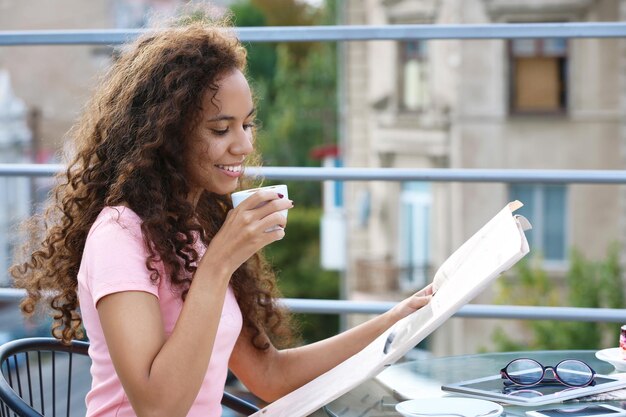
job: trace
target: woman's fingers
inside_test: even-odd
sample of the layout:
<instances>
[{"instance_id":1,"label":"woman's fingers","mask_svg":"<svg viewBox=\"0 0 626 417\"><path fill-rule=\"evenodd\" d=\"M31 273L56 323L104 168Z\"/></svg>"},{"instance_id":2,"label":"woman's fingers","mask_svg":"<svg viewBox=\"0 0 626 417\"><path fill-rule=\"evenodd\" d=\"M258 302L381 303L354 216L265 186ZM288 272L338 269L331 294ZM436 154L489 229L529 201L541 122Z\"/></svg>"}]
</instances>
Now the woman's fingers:
<instances>
[{"instance_id":1,"label":"woman's fingers","mask_svg":"<svg viewBox=\"0 0 626 417\"><path fill-rule=\"evenodd\" d=\"M261 219L259 223L260 225L260 229L265 232L273 230L274 228L278 228L285 229L287 222L287 218L280 212L274 212Z\"/></svg>"},{"instance_id":2,"label":"woman's fingers","mask_svg":"<svg viewBox=\"0 0 626 417\"><path fill-rule=\"evenodd\" d=\"M235 263L234 268L238 267L257 251L269 244L284 237L285 233L284 229L287 221L283 211L293 207L291 200L280 196L275 191L263 190L257 192L249 197L228 213L226 220L210 245L214 247L211 252L226 252L230 254L229 258Z\"/></svg>"},{"instance_id":3,"label":"woman's fingers","mask_svg":"<svg viewBox=\"0 0 626 417\"><path fill-rule=\"evenodd\" d=\"M433 284L431 283L425 287L418 291L415 295L422 296L429 295L433 295L434 291Z\"/></svg>"},{"instance_id":4,"label":"woman's fingers","mask_svg":"<svg viewBox=\"0 0 626 417\"><path fill-rule=\"evenodd\" d=\"M263 190L254 194L242 202L235 210L241 212L245 223L250 223L254 221L261 220L276 212L282 212L293 207L293 202L273 191Z\"/></svg>"},{"instance_id":5,"label":"woman's fingers","mask_svg":"<svg viewBox=\"0 0 626 417\"><path fill-rule=\"evenodd\" d=\"M242 210L252 210L256 209L273 200L280 200L282 199L287 200L280 194L274 191L266 190L262 190L256 192L246 199L239 204L238 208Z\"/></svg>"},{"instance_id":6,"label":"woman's fingers","mask_svg":"<svg viewBox=\"0 0 626 417\"><path fill-rule=\"evenodd\" d=\"M433 293L433 284L431 283L414 294L406 300L409 307L416 310L426 305L432 299Z\"/></svg>"},{"instance_id":7,"label":"woman's fingers","mask_svg":"<svg viewBox=\"0 0 626 417\"><path fill-rule=\"evenodd\" d=\"M263 233L270 239L267 243L268 244L278 240L280 240L284 238L285 234L284 225L283 227L276 225L274 226L269 228L264 231Z\"/></svg>"},{"instance_id":8,"label":"woman's fingers","mask_svg":"<svg viewBox=\"0 0 626 417\"><path fill-rule=\"evenodd\" d=\"M397 304L391 311L398 321L399 320L409 315L418 310L426 305L431 301L432 297L432 290L431 286L428 286L423 289L415 293Z\"/></svg>"},{"instance_id":9,"label":"woman's fingers","mask_svg":"<svg viewBox=\"0 0 626 417\"><path fill-rule=\"evenodd\" d=\"M287 210L293 207L292 201L287 199L277 199L266 202L267 203L257 208L252 210L257 215L259 219L263 219L275 213L277 213L284 217L286 216L286 210Z\"/></svg>"},{"instance_id":10,"label":"woman's fingers","mask_svg":"<svg viewBox=\"0 0 626 417\"><path fill-rule=\"evenodd\" d=\"M293 207L293 202L287 198L281 197L274 191L263 190L254 194L242 202L238 207L233 210L237 214L233 217L238 217L240 221L233 221L236 223L240 223L240 227L246 227L250 224L255 229L259 228L260 230L264 231L271 227L278 225L284 228L286 224L286 215L285 211ZM268 226L268 222L272 223ZM254 224L258 222L258 225Z\"/></svg>"},{"instance_id":11,"label":"woman's fingers","mask_svg":"<svg viewBox=\"0 0 626 417\"><path fill-rule=\"evenodd\" d=\"M432 299L432 295L422 295L414 294L413 296L409 298L408 303L408 305L416 310L426 305Z\"/></svg>"},{"instance_id":12,"label":"woman's fingers","mask_svg":"<svg viewBox=\"0 0 626 417\"><path fill-rule=\"evenodd\" d=\"M205 256L209 253L218 259L228 259L228 265L233 271L262 248L275 241L282 239L285 235L286 217L282 212L293 207L292 201L274 191L262 190L255 193L243 201L235 208L227 213L226 220L210 244Z\"/></svg>"}]
</instances>

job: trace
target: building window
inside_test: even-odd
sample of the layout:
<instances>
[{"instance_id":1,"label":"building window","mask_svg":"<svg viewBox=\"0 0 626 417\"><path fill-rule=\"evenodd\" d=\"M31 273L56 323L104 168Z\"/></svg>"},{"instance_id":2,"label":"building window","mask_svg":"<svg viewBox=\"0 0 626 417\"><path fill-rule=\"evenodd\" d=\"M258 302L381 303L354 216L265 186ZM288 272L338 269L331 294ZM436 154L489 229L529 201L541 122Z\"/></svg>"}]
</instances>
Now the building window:
<instances>
[{"instance_id":1,"label":"building window","mask_svg":"<svg viewBox=\"0 0 626 417\"><path fill-rule=\"evenodd\" d=\"M527 239L533 252L540 253L545 261L550 263L561 263L566 260L567 246L566 226L567 216L567 188L563 185L547 185L513 184L510 188L510 199L520 201L525 205L517 212L528 218L532 225L532 229L526 232Z\"/></svg>"},{"instance_id":2,"label":"building window","mask_svg":"<svg viewBox=\"0 0 626 417\"><path fill-rule=\"evenodd\" d=\"M400 238L398 256L400 274L399 281L401 289L414 289L423 287L427 281L429 273L430 261L431 208L432 204L432 196L430 183L414 182L403 183L400 198L399 236Z\"/></svg>"},{"instance_id":3,"label":"building window","mask_svg":"<svg viewBox=\"0 0 626 417\"><path fill-rule=\"evenodd\" d=\"M400 106L402 110L413 111L417 111L421 110L427 106L429 101L427 83L428 75L427 62L426 58L427 54L427 43L422 40L411 40L399 42L400 72L399 76L400 84Z\"/></svg>"},{"instance_id":4,"label":"building window","mask_svg":"<svg viewBox=\"0 0 626 417\"><path fill-rule=\"evenodd\" d=\"M566 39L548 38L550 39L516 39L509 41L510 81L510 108L512 113L561 113L567 110L567 80L568 48Z\"/></svg>"}]
</instances>

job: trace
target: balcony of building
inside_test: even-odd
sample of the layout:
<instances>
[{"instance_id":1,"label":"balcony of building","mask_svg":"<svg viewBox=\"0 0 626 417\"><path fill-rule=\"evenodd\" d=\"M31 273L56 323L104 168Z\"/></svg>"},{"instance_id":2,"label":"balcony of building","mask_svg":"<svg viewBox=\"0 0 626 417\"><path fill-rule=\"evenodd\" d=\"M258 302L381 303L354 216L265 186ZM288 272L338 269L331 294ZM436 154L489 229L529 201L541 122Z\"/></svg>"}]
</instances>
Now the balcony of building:
<instances>
[{"instance_id":1,"label":"balcony of building","mask_svg":"<svg viewBox=\"0 0 626 417\"><path fill-rule=\"evenodd\" d=\"M391 89L399 95L375 94L361 101L359 85L350 86L368 67L352 60L369 43L451 40L461 45L479 40L510 42L529 39L586 40L615 43L620 54L615 67L623 69L626 64L626 25L622 22L571 22L563 23L414 24L364 25L321 27L237 28L241 39L246 42L338 42L340 54L338 108L341 113L338 145L343 161L331 160L321 168L299 167L263 167L250 169L246 174L274 181L324 182L324 201L333 200L324 209L327 223L342 230L338 233L327 232L319 239L324 244L342 244L340 251L320 248L327 258L319 260L339 273L339 300L286 298L281 301L293 312L340 316L344 328L359 320L361 316L384 312L394 304L394 300L430 280L441 263L500 207L512 197L529 201L529 220L541 226L531 243L542 249L542 266L561 284L569 264L568 243L588 240L594 244L588 255L593 258L602 254L602 247L618 240L621 267L626 252L623 239L626 211L625 137L626 79L623 73L608 75L618 101L600 114L581 108L564 115L533 115L522 111L515 114L484 111L489 102L477 100L476 106L450 108L431 97L400 96L403 89ZM33 210L33 202L44 199L40 192L50 186L52 176L64 168L59 164L36 164L24 150L31 145L24 108L13 104L0 124L9 122L11 135L0 141L0 181L5 198L0 202L1 242L7 254L18 244L10 232L19 218ZM435 355L461 353L454 346L463 328L476 329L496 323L517 326L520 321L545 320L585 323L613 323L615 327L626 322L625 308L495 304L492 292L461 308L443 331L447 335L421 348ZM0 48L70 45L95 45L108 48L132 38L143 30L116 30L0 31ZM43 333L48 323L31 325L21 320L16 304L23 294L11 288L7 277L0 292L0 341ZM545 144L553 137L570 131L573 137L580 134L581 125L595 136L604 130L606 136L593 141L565 145ZM494 94L488 86L470 85L476 95L503 94L508 87L500 85ZM0 97L13 97L8 78L0 75ZM556 231L548 226L562 221L556 246L549 236ZM404 215L419 232L396 220ZM409 74L421 74L424 69L409 67ZM555 210L565 210L562 218L555 221ZM581 154L574 151L581 145L589 148ZM2 271L6 271L10 261L6 255ZM611 238L601 239L593 234L610 234ZM586 157L592 162L566 160ZM605 121L609 127L592 127ZM581 74L586 63L579 62ZM393 199L389 206L380 202ZM558 123L567 127L559 131ZM411 111L424 107L427 111Z\"/></svg>"}]
</instances>

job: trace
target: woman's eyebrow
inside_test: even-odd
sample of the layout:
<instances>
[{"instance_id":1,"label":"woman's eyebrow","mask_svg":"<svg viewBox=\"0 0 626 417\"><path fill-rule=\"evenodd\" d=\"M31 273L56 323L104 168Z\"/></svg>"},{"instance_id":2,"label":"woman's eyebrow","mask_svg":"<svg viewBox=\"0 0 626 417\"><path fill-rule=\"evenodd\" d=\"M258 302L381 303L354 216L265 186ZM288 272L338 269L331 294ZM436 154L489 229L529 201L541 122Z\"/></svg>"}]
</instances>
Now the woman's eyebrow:
<instances>
[{"instance_id":1,"label":"woman's eyebrow","mask_svg":"<svg viewBox=\"0 0 626 417\"><path fill-rule=\"evenodd\" d=\"M231 120L235 120L236 118L235 116L227 115L218 115L206 121L209 122L213 122L226 120L230 121ZM256 113L256 108L252 108L246 117L247 118L251 116Z\"/></svg>"}]
</instances>

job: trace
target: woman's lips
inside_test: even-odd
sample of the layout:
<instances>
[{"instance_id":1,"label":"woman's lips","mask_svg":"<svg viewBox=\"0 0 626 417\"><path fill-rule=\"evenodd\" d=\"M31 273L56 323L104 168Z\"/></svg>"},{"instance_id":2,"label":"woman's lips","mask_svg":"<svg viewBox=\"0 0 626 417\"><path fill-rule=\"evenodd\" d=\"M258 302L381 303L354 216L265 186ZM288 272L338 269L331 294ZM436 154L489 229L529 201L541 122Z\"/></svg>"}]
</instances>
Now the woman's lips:
<instances>
[{"instance_id":1,"label":"woman's lips","mask_svg":"<svg viewBox=\"0 0 626 417\"><path fill-rule=\"evenodd\" d=\"M226 175L230 176L231 177L238 177L242 175L242 166L241 164L233 165L226 165L216 164L215 166L222 172Z\"/></svg>"}]
</instances>

